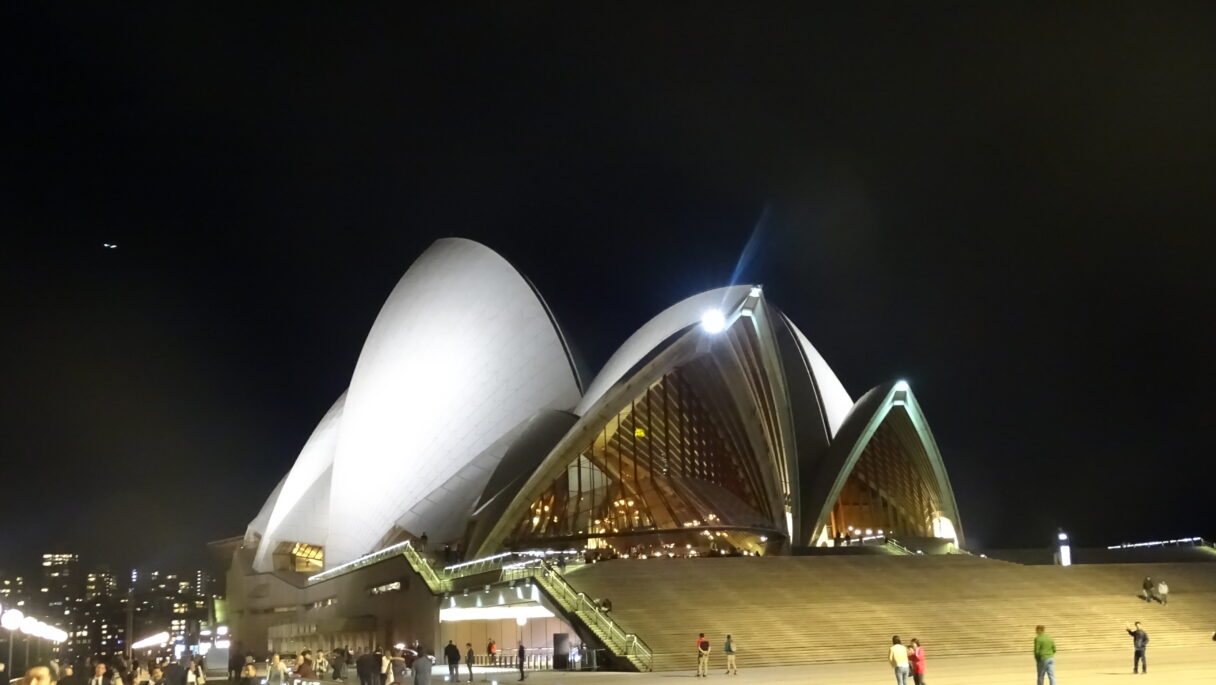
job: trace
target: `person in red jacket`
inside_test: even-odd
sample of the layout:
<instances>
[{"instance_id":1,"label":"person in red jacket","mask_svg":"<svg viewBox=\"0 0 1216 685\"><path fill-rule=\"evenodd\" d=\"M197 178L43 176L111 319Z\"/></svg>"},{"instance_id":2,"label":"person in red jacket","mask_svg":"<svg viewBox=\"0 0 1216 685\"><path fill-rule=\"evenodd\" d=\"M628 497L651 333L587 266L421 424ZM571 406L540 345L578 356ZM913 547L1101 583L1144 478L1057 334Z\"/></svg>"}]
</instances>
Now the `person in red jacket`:
<instances>
[{"instance_id":1,"label":"person in red jacket","mask_svg":"<svg viewBox=\"0 0 1216 685\"><path fill-rule=\"evenodd\" d=\"M917 638L913 638L910 642L908 650L908 656L912 674L915 685L923 685L926 668L924 651Z\"/></svg>"}]
</instances>

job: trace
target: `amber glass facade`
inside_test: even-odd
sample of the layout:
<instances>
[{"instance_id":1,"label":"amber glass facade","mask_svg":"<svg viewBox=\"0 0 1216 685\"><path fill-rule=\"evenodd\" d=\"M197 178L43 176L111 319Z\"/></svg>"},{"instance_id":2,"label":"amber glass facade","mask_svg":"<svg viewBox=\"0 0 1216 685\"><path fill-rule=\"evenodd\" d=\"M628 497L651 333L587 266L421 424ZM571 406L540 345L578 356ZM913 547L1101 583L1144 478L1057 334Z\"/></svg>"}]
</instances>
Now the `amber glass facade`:
<instances>
[{"instance_id":1,"label":"amber glass facade","mask_svg":"<svg viewBox=\"0 0 1216 685\"><path fill-rule=\"evenodd\" d=\"M926 537L934 536L933 520L941 515L943 498L922 441L918 437L908 414L900 407L894 407L877 428L849 476L832 510L828 534L834 536L849 533L856 535L858 530L882 530L886 534Z\"/></svg>"},{"instance_id":2,"label":"amber glass facade","mask_svg":"<svg viewBox=\"0 0 1216 685\"><path fill-rule=\"evenodd\" d=\"M685 549L694 543L708 551L755 550L766 532L776 533L777 527L766 513L771 511L754 450L712 355L706 355L668 372L607 421L570 459L568 468L532 503L527 517L520 522L513 538L519 545L542 539L587 540L589 547L612 547L619 551L678 543Z\"/></svg>"}]
</instances>

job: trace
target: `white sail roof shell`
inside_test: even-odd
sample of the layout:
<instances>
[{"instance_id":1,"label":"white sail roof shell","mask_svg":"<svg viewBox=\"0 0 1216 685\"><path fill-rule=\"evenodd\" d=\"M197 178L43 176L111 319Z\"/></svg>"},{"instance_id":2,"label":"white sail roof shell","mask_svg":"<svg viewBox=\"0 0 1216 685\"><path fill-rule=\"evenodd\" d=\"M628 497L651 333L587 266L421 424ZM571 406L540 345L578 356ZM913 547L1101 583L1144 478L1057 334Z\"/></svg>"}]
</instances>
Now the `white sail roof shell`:
<instances>
[{"instance_id":1,"label":"white sail roof shell","mask_svg":"<svg viewBox=\"0 0 1216 685\"><path fill-rule=\"evenodd\" d=\"M260 544L255 554L254 567L261 572L273 570L272 556L279 542L288 541L324 545L328 537L330 480L345 397L345 392L334 403L316 427L277 492L267 518Z\"/></svg>"},{"instance_id":2,"label":"white sail roof shell","mask_svg":"<svg viewBox=\"0 0 1216 685\"><path fill-rule=\"evenodd\" d=\"M547 309L529 284L507 261L485 246L463 239L438 240L417 259L390 294L368 335L347 392L335 454L326 549L327 568L366 554L409 511L412 518L449 520L466 517L468 512L442 510L456 505L458 498L427 498L489 449L499 438L544 409L568 410L579 401L579 388L565 346Z\"/></svg>"},{"instance_id":3,"label":"white sail roof shell","mask_svg":"<svg viewBox=\"0 0 1216 685\"><path fill-rule=\"evenodd\" d=\"M832 436L836 434L855 405L843 385L822 356L797 326L786 318L795 333L799 344L810 366L811 373L819 391L820 398L823 403L823 413L827 420Z\"/></svg>"},{"instance_id":4,"label":"white sail roof shell","mask_svg":"<svg viewBox=\"0 0 1216 685\"><path fill-rule=\"evenodd\" d=\"M588 387L574 411L580 417L588 410L615 384L620 380L641 360L657 348L664 341L677 332L700 322L706 310L717 309L729 313L745 298L752 288L749 284L719 288L703 292L687 298L666 309L651 319L628 338L610 358Z\"/></svg>"}]
</instances>

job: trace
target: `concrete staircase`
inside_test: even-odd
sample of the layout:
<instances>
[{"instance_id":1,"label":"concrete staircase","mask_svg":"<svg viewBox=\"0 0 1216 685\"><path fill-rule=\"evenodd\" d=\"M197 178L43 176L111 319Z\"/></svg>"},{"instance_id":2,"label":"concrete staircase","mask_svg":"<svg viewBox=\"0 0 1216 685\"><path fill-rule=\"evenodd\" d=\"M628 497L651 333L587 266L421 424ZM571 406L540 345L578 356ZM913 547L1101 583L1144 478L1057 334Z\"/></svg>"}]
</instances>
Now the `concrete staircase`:
<instances>
[{"instance_id":1,"label":"concrete staircase","mask_svg":"<svg viewBox=\"0 0 1216 685\"><path fill-rule=\"evenodd\" d=\"M884 661L892 634L920 638L928 657L1023 653L1029 657L1035 624L1045 624L1061 652L1131 648L1123 624L1140 619L1150 636L1150 647L1209 645L1216 626L1216 563L1088 565L1068 567L1026 566L963 555L939 556L873 556L616 560L573 568L566 574L571 586L592 598L610 598L613 617L622 630L638 635L653 650L653 670L695 670L695 637L703 631L714 648L713 668L722 668L721 646L727 632L737 640L741 667L872 660ZM1164 578L1172 588L1168 607L1136 598L1145 575Z\"/></svg>"}]
</instances>

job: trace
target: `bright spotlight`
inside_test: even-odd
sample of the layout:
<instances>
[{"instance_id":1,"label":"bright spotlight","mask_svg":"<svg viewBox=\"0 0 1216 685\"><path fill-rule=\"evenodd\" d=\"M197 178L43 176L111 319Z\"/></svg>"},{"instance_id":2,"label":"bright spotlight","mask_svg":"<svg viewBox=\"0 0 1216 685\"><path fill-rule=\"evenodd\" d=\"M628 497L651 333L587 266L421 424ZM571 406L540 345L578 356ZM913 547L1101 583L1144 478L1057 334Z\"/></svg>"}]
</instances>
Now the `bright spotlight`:
<instances>
[{"instance_id":1,"label":"bright spotlight","mask_svg":"<svg viewBox=\"0 0 1216 685\"><path fill-rule=\"evenodd\" d=\"M726 326L726 322L724 314L719 309L711 309L703 313L701 320L701 324L707 333L715 334L723 331Z\"/></svg>"}]
</instances>

